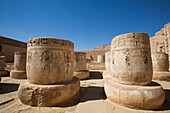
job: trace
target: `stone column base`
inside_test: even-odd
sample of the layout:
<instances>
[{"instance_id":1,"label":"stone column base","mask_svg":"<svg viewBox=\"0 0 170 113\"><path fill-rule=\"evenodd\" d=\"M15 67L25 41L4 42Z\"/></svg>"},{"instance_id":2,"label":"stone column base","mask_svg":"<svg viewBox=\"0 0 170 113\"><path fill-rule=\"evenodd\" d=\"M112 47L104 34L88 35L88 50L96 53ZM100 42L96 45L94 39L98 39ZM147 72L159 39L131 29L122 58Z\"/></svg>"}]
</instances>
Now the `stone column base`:
<instances>
[{"instance_id":1,"label":"stone column base","mask_svg":"<svg viewBox=\"0 0 170 113\"><path fill-rule=\"evenodd\" d=\"M142 109L147 110L160 109L163 103L164 103L165 97L165 93L163 89L158 83L152 82L151 85L147 86L143 86L127 85L120 84L115 82L111 79L105 79L104 89L108 99L113 102L120 105L131 108L136 109Z\"/></svg>"},{"instance_id":2,"label":"stone column base","mask_svg":"<svg viewBox=\"0 0 170 113\"><path fill-rule=\"evenodd\" d=\"M15 70L11 70L10 75L11 78L19 79L23 79L27 78L26 73L26 71Z\"/></svg>"},{"instance_id":3,"label":"stone column base","mask_svg":"<svg viewBox=\"0 0 170 113\"><path fill-rule=\"evenodd\" d=\"M166 81L170 81L170 72L168 71L161 71L163 72L159 71L161 72L153 72L153 76L152 79L155 80Z\"/></svg>"},{"instance_id":4,"label":"stone column base","mask_svg":"<svg viewBox=\"0 0 170 113\"><path fill-rule=\"evenodd\" d=\"M104 71L102 77L103 75L103 79L109 79L110 78L111 79L112 78L110 74L110 71L106 70Z\"/></svg>"},{"instance_id":5,"label":"stone column base","mask_svg":"<svg viewBox=\"0 0 170 113\"><path fill-rule=\"evenodd\" d=\"M74 76L81 80L86 79L88 79L90 75L90 72L87 70L80 70L82 71L78 71L74 72Z\"/></svg>"},{"instance_id":6,"label":"stone column base","mask_svg":"<svg viewBox=\"0 0 170 113\"><path fill-rule=\"evenodd\" d=\"M63 84L51 85L37 85L28 83L28 81L26 82L21 83L18 90L18 96L21 102L24 104L32 106L41 106L45 107L54 106L69 106L76 103L78 101L80 85L80 81L75 76L71 81Z\"/></svg>"},{"instance_id":7,"label":"stone column base","mask_svg":"<svg viewBox=\"0 0 170 113\"><path fill-rule=\"evenodd\" d=\"M0 70L0 76L4 76L8 75L8 71L6 70Z\"/></svg>"}]
</instances>

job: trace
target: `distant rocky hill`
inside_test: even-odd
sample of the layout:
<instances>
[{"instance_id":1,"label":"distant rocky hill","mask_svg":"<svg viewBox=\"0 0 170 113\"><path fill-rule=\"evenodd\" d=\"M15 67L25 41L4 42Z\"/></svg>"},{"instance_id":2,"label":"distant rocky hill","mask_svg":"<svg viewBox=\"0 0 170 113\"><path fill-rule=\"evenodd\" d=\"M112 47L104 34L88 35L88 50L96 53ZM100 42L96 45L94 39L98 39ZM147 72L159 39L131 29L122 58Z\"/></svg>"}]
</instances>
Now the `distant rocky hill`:
<instances>
[{"instance_id":1,"label":"distant rocky hill","mask_svg":"<svg viewBox=\"0 0 170 113\"><path fill-rule=\"evenodd\" d=\"M93 49L94 50L110 50L110 44L106 44L108 45L102 45Z\"/></svg>"}]
</instances>

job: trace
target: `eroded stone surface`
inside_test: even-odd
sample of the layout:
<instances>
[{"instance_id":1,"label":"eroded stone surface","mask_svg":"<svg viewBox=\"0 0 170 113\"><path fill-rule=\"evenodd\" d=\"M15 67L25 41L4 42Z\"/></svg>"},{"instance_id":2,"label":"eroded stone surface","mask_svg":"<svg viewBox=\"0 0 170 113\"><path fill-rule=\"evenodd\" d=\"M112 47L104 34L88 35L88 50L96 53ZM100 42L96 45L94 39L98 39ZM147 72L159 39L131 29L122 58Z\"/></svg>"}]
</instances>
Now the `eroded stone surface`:
<instances>
[{"instance_id":1,"label":"eroded stone surface","mask_svg":"<svg viewBox=\"0 0 170 113\"><path fill-rule=\"evenodd\" d=\"M10 71L10 77L12 78L19 79L23 79L27 78L26 75L26 71L15 70L11 70L13 71Z\"/></svg>"},{"instance_id":2,"label":"eroded stone surface","mask_svg":"<svg viewBox=\"0 0 170 113\"><path fill-rule=\"evenodd\" d=\"M170 81L170 72L168 71L161 71L159 72L158 70L157 72L153 72L153 78L151 79L155 80L166 81Z\"/></svg>"},{"instance_id":3,"label":"eroded stone surface","mask_svg":"<svg viewBox=\"0 0 170 113\"><path fill-rule=\"evenodd\" d=\"M90 72L87 70L81 70L83 71L78 71L74 72L74 76L81 80L86 79L88 79L90 75Z\"/></svg>"},{"instance_id":4,"label":"eroded stone surface","mask_svg":"<svg viewBox=\"0 0 170 113\"><path fill-rule=\"evenodd\" d=\"M169 69L168 54L161 52L155 52L157 53L152 53L152 57L153 71L168 71Z\"/></svg>"},{"instance_id":5,"label":"eroded stone surface","mask_svg":"<svg viewBox=\"0 0 170 113\"><path fill-rule=\"evenodd\" d=\"M42 37L38 38L31 39L28 41L27 52L27 66L26 64L27 72L28 83L39 84L50 84L63 83L72 80L73 76L74 66L74 45L71 41L55 38L51 38Z\"/></svg>"},{"instance_id":6,"label":"eroded stone surface","mask_svg":"<svg viewBox=\"0 0 170 113\"><path fill-rule=\"evenodd\" d=\"M74 52L74 71L86 70L86 53L82 52Z\"/></svg>"},{"instance_id":7,"label":"eroded stone surface","mask_svg":"<svg viewBox=\"0 0 170 113\"><path fill-rule=\"evenodd\" d=\"M22 79L27 78L26 75L26 51L17 51L16 53L15 51L14 58L14 71L13 69L10 73L10 77L13 78L18 79Z\"/></svg>"},{"instance_id":8,"label":"eroded stone surface","mask_svg":"<svg viewBox=\"0 0 170 113\"><path fill-rule=\"evenodd\" d=\"M21 102L27 105L34 106L67 106L71 104L75 104L76 100L77 102L78 100L80 85L80 81L75 76L71 81L63 84L53 85L37 85L31 84L27 82L24 82L20 84L18 91L18 96Z\"/></svg>"},{"instance_id":9,"label":"eroded stone surface","mask_svg":"<svg viewBox=\"0 0 170 113\"><path fill-rule=\"evenodd\" d=\"M105 66L106 70L110 72L111 64L111 54L110 53L112 52L109 51L105 53Z\"/></svg>"},{"instance_id":10,"label":"eroded stone surface","mask_svg":"<svg viewBox=\"0 0 170 113\"><path fill-rule=\"evenodd\" d=\"M5 56L0 56L0 70L4 70L5 68Z\"/></svg>"},{"instance_id":11,"label":"eroded stone surface","mask_svg":"<svg viewBox=\"0 0 170 113\"><path fill-rule=\"evenodd\" d=\"M110 79L105 79L105 86L104 84L105 92L106 94L108 99L113 102L121 105L127 107L135 109L160 109L165 99L165 93L163 89L160 85L156 83L152 83L151 85L147 86L141 86L129 85L125 85L117 83Z\"/></svg>"},{"instance_id":12,"label":"eroded stone surface","mask_svg":"<svg viewBox=\"0 0 170 113\"><path fill-rule=\"evenodd\" d=\"M111 76L112 76L114 81L125 84L145 85L150 84L152 77L153 72L151 58L150 46L149 39L149 35L145 33L127 33L129 34L125 34L117 36L114 38L113 38L111 46Z\"/></svg>"}]
</instances>

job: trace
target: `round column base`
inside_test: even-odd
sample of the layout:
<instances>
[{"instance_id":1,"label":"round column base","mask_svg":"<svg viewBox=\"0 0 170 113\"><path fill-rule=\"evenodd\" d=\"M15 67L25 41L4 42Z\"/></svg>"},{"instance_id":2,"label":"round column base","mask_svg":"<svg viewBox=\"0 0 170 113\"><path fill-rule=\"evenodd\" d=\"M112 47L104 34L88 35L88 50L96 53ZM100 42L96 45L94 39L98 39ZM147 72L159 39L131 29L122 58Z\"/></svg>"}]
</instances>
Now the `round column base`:
<instances>
[{"instance_id":1,"label":"round column base","mask_svg":"<svg viewBox=\"0 0 170 113\"><path fill-rule=\"evenodd\" d=\"M90 76L90 72L87 70L80 70L82 71L78 71L74 72L74 76L81 80L86 79L88 79Z\"/></svg>"},{"instance_id":2,"label":"round column base","mask_svg":"<svg viewBox=\"0 0 170 113\"><path fill-rule=\"evenodd\" d=\"M19 79L23 79L27 78L26 73L26 71L14 70L13 69L10 73L10 77L12 78Z\"/></svg>"},{"instance_id":3,"label":"round column base","mask_svg":"<svg viewBox=\"0 0 170 113\"><path fill-rule=\"evenodd\" d=\"M0 76L4 76L8 75L8 70L0 70Z\"/></svg>"},{"instance_id":4,"label":"round column base","mask_svg":"<svg viewBox=\"0 0 170 113\"><path fill-rule=\"evenodd\" d=\"M153 76L152 79L155 80L166 81L170 81L170 72L168 71L161 71L163 72L159 71L161 72L153 72Z\"/></svg>"},{"instance_id":5,"label":"round column base","mask_svg":"<svg viewBox=\"0 0 170 113\"><path fill-rule=\"evenodd\" d=\"M147 110L160 109L163 103L164 103L165 97L165 93L163 89L158 83L152 82L151 85L145 86L126 85L125 85L114 82L112 79L105 79L105 83L104 87L105 91L106 94L108 99L113 102L122 106L123 106L134 109L140 109Z\"/></svg>"},{"instance_id":6,"label":"round column base","mask_svg":"<svg viewBox=\"0 0 170 113\"><path fill-rule=\"evenodd\" d=\"M39 85L31 84L27 82L24 82L20 84L18 91L18 96L21 102L24 104L32 106L39 106L43 107L56 106L69 106L74 104L78 101L80 85L80 80L75 77L70 81L68 82L63 84L51 85Z\"/></svg>"}]
</instances>

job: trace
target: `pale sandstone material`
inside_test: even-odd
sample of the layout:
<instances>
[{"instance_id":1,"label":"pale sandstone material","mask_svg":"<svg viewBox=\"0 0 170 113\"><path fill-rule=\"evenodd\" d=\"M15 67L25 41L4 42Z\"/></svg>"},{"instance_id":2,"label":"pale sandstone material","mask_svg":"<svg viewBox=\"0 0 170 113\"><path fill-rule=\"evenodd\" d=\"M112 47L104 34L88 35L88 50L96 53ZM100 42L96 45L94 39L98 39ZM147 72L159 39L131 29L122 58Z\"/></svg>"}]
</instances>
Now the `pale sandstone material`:
<instances>
[{"instance_id":1,"label":"pale sandstone material","mask_svg":"<svg viewBox=\"0 0 170 113\"><path fill-rule=\"evenodd\" d=\"M0 76L4 76L8 75L8 71L6 70L5 69L5 56L0 56Z\"/></svg>"},{"instance_id":2,"label":"pale sandstone material","mask_svg":"<svg viewBox=\"0 0 170 113\"><path fill-rule=\"evenodd\" d=\"M161 52L154 52L153 54L152 52L152 57L153 71L168 71L169 69L168 54Z\"/></svg>"},{"instance_id":3,"label":"pale sandstone material","mask_svg":"<svg viewBox=\"0 0 170 113\"><path fill-rule=\"evenodd\" d=\"M129 34L125 34L117 36L114 38L113 38L111 46L111 76L112 76L114 81L125 84L134 85L146 85L151 83L152 76L153 72L151 59L150 46L149 39L149 35L145 33L127 33Z\"/></svg>"},{"instance_id":4,"label":"pale sandstone material","mask_svg":"<svg viewBox=\"0 0 170 113\"><path fill-rule=\"evenodd\" d=\"M90 72L87 70L82 70L80 71L74 72L74 76L81 80L86 79L88 79L90 75Z\"/></svg>"},{"instance_id":5,"label":"pale sandstone material","mask_svg":"<svg viewBox=\"0 0 170 113\"><path fill-rule=\"evenodd\" d=\"M63 83L72 80L73 76L74 66L74 44L71 42L67 40L55 38L40 37L38 38L31 39L28 41L27 50L27 63L26 67L27 73L28 82L30 83L37 84L52 84Z\"/></svg>"},{"instance_id":6,"label":"pale sandstone material","mask_svg":"<svg viewBox=\"0 0 170 113\"><path fill-rule=\"evenodd\" d=\"M168 71L161 71L163 72L159 71L161 72L158 71L157 72L153 72L153 79L152 77L153 80L166 81L170 81L170 72Z\"/></svg>"},{"instance_id":7,"label":"pale sandstone material","mask_svg":"<svg viewBox=\"0 0 170 113\"><path fill-rule=\"evenodd\" d=\"M147 86L143 86L129 85L125 85L117 83L110 79L105 79L105 85L104 83L105 92L107 96L108 99L113 102L123 106L135 109L143 109L147 110L152 109L157 109L161 108L162 105L165 99L165 93L163 89L159 84L155 83L151 83L151 85Z\"/></svg>"},{"instance_id":8,"label":"pale sandstone material","mask_svg":"<svg viewBox=\"0 0 170 113\"><path fill-rule=\"evenodd\" d=\"M18 92L18 96L22 103L27 104L25 105L46 107L51 106L69 106L70 103L71 105L78 101L80 85L80 82L75 76L72 80L63 84L53 85L37 85L31 84L28 82L23 82L19 87Z\"/></svg>"},{"instance_id":9,"label":"pale sandstone material","mask_svg":"<svg viewBox=\"0 0 170 113\"><path fill-rule=\"evenodd\" d=\"M105 53L105 66L106 70L110 72L111 64L111 54L110 53L112 52L109 51Z\"/></svg>"},{"instance_id":10,"label":"pale sandstone material","mask_svg":"<svg viewBox=\"0 0 170 113\"><path fill-rule=\"evenodd\" d=\"M86 53L84 52L74 52L74 71L76 71L85 70L86 68Z\"/></svg>"},{"instance_id":11,"label":"pale sandstone material","mask_svg":"<svg viewBox=\"0 0 170 113\"><path fill-rule=\"evenodd\" d=\"M170 57L170 24L169 22L168 24L164 25L164 32L165 38L168 44L167 45L167 49L168 47L167 52ZM169 59L169 66L170 64L170 58ZM169 69L170 71L170 68Z\"/></svg>"},{"instance_id":12,"label":"pale sandstone material","mask_svg":"<svg viewBox=\"0 0 170 113\"><path fill-rule=\"evenodd\" d=\"M87 79L89 78L90 74L88 70L86 70L86 64L87 66L86 57L86 53L82 52L74 52L74 76L80 79L80 80Z\"/></svg>"},{"instance_id":13,"label":"pale sandstone material","mask_svg":"<svg viewBox=\"0 0 170 113\"><path fill-rule=\"evenodd\" d=\"M5 68L5 56L0 56L0 70L4 70Z\"/></svg>"},{"instance_id":14,"label":"pale sandstone material","mask_svg":"<svg viewBox=\"0 0 170 113\"><path fill-rule=\"evenodd\" d=\"M97 62L100 63L105 62L105 55L98 55L97 58Z\"/></svg>"},{"instance_id":15,"label":"pale sandstone material","mask_svg":"<svg viewBox=\"0 0 170 113\"><path fill-rule=\"evenodd\" d=\"M26 52L24 51L17 51L16 53L15 51L14 58L14 71L13 69L10 73L10 77L13 78L18 79L22 79L27 78L26 75Z\"/></svg>"},{"instance_id":16,"label":"pale sandstone material","mask_svg":"<svg viewBox=\"0 0 170 113\"><path fill-rule=\"evenodd\" d=\"M26 71L15 70L11 70L10 73L10 77L12 78L19 79L23 79L27 78L26 75Z\"/></svg>"}]
</instances>

